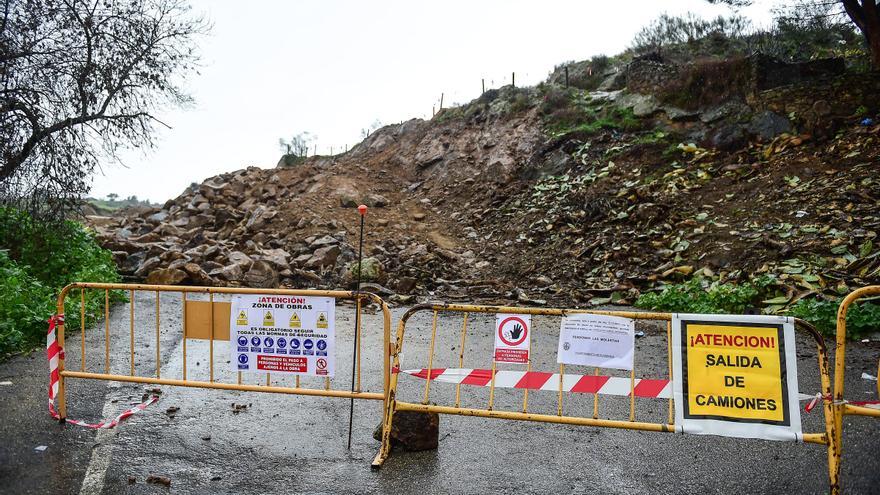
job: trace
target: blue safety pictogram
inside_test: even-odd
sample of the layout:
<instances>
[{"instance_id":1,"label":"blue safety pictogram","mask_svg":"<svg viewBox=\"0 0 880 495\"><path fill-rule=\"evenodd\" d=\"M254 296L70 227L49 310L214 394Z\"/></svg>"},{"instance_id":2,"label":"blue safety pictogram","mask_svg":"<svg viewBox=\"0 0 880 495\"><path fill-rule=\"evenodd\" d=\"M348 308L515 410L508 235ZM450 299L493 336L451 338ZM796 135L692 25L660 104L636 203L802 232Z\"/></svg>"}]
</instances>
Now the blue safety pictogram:
<instances>
[{"instance_id":1,"label":"blue safety pictogram","mask_svg":"<svg viewBox=\"0 0 880 495\"><path fill-rule=\"evenodd\" d=\"M324 340L318 340L317 343L317 348L322 351L326 349L327 345L326 341Z\"/></svg>"},{"instance_id":2,"label":"blue safety pictogram","mask_svg":"<svg viewBox=\"0 0 880 495\"><path fill-rule=\"evenodd\" d=\"M290 347L293 349L298 349L300 346L300 341L296 338L292 338L290 343Z\"/></svg>"},{"instance_id":3,"label":"blue safety pictogram","mask_svg":"<svg viewBox=\"0 0 880 495\"><path fill-rule=\"evenodd\" d=\"M266 337L264 340L264 346L267 347L272 347L274 344L274 339L271 337Z\"/></svg>"},{"instance_id":4,"label":"blue safety pictogram","mask_svg":"<svg viewBox=\"0 0 880 495\"><path fill-rule=\"evenodd\" d=\"M277 345L279 348L283 348L286 347L287 343L286 339L283 337L279 337L277 340Z\"/></svg>"},{"instance_id":5,"label":"blue safety pictogram","mask_svg":"<svg viewBox=\"0 0 880 495\"><path fill-rule=\"evenodd\" d=\"M251 340L251 344L254 346L259 346L260 344L260 338L256 336L253 336Z\"/></svg>"},{"instance_id":6,"label":"blue safety pictogram","mask_svg":"<svg viewBox=\"0 0 880 495\"><path fill-rule=\"evenodd\" d=\"M244 364L245 364L248 362L248 358L247 354L239 354L238 359L239 363Z\"/></svg>"},{"instance_id":7,"label":"blue safety pictogram","mask_svg":"<svg viewBox=\"0 0 880 495\"><path fill-rule=\"evenodd\" d=\"M238 345L241 346L246 346L247 344L247 338L244 336L239 336L238 339Z\"/></svg>"},{"instance_id":8,"label":"blue safety pictogram","mask_svg":"<svg viewBox=\"0 0 880 495\"><path fill-rule=\"evenodd\" d=\"M303 343L303 347L308 350L308 349L312 349L312 348L314 344L312 340L310 339L305 339Z\"/></svg>"}]
</instances>

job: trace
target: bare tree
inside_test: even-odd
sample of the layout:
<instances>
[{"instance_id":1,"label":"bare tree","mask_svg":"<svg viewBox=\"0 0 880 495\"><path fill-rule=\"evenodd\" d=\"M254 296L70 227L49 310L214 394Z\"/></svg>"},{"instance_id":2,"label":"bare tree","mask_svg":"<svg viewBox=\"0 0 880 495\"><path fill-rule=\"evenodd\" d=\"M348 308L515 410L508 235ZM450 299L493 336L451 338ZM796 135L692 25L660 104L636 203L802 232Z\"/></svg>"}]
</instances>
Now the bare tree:
<instances>
[{"instance_id":1,"label":"bare tree","mask_svg":"<svg viewBox=\"0 0 880 495\"><path fill-rule=\"evenodd\" d=\"M68 211L89 189L93 172L101 162L117 159L117 151L129 147L152 146L156 125L165 125L157 119L156 112L165 107L188 105L192 100L181 88L183 80L197 72L196 38L208 31L209 25L203 17L193 15L189 6L180 0L4 0L0 23L0 202L28 208L32 213L56 218Z\"/></svg>"},{"instance_id":2,"label":"bare tree","mask_svg":"<svg viewBox=\"0 0 880 495\"><path fill-rule=\"evenodd\" d=\"M302 158L306 157L310 148L310 144L318 138L318 137L306 131L293 136L290 140L279 139L279 143L282 153L295 157Z\"/></svg>"}]
</instances>

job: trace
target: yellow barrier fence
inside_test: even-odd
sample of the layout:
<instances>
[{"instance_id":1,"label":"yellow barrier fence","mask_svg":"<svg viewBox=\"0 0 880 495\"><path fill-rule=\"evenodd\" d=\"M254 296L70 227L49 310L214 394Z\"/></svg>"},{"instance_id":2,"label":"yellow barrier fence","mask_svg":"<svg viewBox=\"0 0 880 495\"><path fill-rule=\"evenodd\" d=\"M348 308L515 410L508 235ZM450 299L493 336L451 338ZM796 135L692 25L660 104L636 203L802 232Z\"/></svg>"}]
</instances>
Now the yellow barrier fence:
<instances>
[{"instance_id":1,"label":"yellow barrier fence","mask_svg":"<svg viewBox=\"0 0 880 495\"><path fill-rule=\"evenodd\" d=\"M391 454L391 434L395 413L409 411L490 418L661 432L676 432L674 406L671 392L673 377L672 313L603 311L447 304L417 304L403 315L398 326L395 345L391 346L392 372L383 425L383 435L380 449L373 461L373 468L379 468ZM497 379L503 381L503 373L492 358L491 370L464 369L466 348L475 344L468 341L468 335L487 335L487 332L468 332L469 319L480 313L502 315L535 315L563 317L581 313L622 317L634 320L659 322L667 337L667 363L662 380L638 378L639 359L636 355L632 371L617 371L617 377L600 376L601 369L589 370L586 375L566 374L565 364L559 364L557 369L534 373L538 381L533 385L523 385L523 377L534 372L530 358L525 372L507 373L520 381L516 386L495 384ZM834 424L830 398L831 384L826 346L822 337L813 326L795 318L794 326L812 338L816 344L822 393L825 431L803 433L800 441L829 446L829 463L840 458L831 451ZM429 346L422 367L409 370L401 370L401 361L406 345L408 325L412 317L421 313L429 313L431 322L429 335L420 335ZM404 401L398 394L399 378L401 374L415 375L425 381L420 401ZM652 407L653 414L663 416L663 421L637 421L637 397L651 397L668 400L668 404L660 414L657 407ZM625 416L621 419L600 418L600 393L626 397L628 407L618 408ZM537 413L529 411L529 389L553 393L555 414ZM516 403L515 410L501 410L497 407L496 386L522 389L522 401ZM455 384L454 398L450 404L437 405L431 402L432 381L447 381ZM486 407L464 407L461 385L478 385L489 388L484 397ZM579 396L592 393L591 414L577 415L566 412L566 400L573 397L569 392L580 392ZM444 340L439 315L462 315L460 328L457 324L453 334ZM440 348L446 355L450 346L458 350L456 355L447 356L453 362L439 362L434 358ZM600 383L616 390L598 392ZM831 478L832 491L836 490L837 479ZM452 373L452 378L447 380L437 378Z\"/></svg>"},{"instance_id":2,"label":"yellow barrier fence","mask_svg":"<svg viewBox=\"0 0 880 495\"><path fill-rule=\"evenodd\" d=\"M836 328L836 344L833 400L832 404L835 424L833 441L829 451L833 449L836 455L836 459L833 463L829 453L829 467L832 479L839 479L840 463L842 452L842 432L844 416L849 415L867 416L880 418L880 408L877 403L851 402L846 400L844 394L847 334L846 319L849 308L859 299L880 295L880 286L867 286L854 291L844 298L838 309ZM878 381L878 399L880 399L880 381ZM878 363L878 375L880 375L880 363Z\"/></svg>"},{"instance_id":3,"label":"yellow barrier fence","mask_svg":"<svg viewBox=\"0 0 880 495\"><path fill-rule=\"evenodd\" d=\"M65 341L65 328L61 317L57 330L57 343L69 352L60 354L58 397L59 413L62 420L67 417L65 382L69 379L88 379L198 388L387 401L391 376L389 362L391 315L387 305L380 297L367 292L310 290L231 288L104 283L74 283L64 288L58 297L57 308L58 315L64 315L66 302L70 309L77 306L81 315L80 342ZM300 375L296 375L291 386L279 385L280 377L266 372L264 384L243 383L242 372L238 370L235 382L219 381L215 368L215 341L229 341L231 303L227 300L235 295L311 296L353 301L358 315L355 320L361 325L364 304L371 302L377 304L382 314L383 350L368 355L374 358L381 356L382 375L380 381L381 391L362 390L361 369L361 333L358 327L356 341L347 344L357 348L353 389L333 388L334 380L329 377L311 377L323 382L323 386L309 387L301 384ZM169 298L175 298L174 304L180 304L179 330L182 341L182 368L179 376L167 377L162 375L161 331L163 323L162 302L169 303ZM85 325L86 299L103 298L104 319L103 346L97 359L89 353L91 345L87 345L87 329ZM188 348L195 340L208 341L207 379L193 379L192 363L187 363ZM120 291L128 298L127 325L123 328L111 328L111 291ZM137 373L135 353L142 354L147 346L155 346L155 366L149 366L149 374ZM110 341L121 337L129 340L126 364L115 363ZM146 327L136 320L136 304L152 306L151 299L155 299L155 320ZM78 363L72 360L79 347ZM198 369L202 375L205 369L202 362ZM117 371L127 367L127 373ZM66 301L68 297L77 300Z\"/></svg>"}]
</instances>

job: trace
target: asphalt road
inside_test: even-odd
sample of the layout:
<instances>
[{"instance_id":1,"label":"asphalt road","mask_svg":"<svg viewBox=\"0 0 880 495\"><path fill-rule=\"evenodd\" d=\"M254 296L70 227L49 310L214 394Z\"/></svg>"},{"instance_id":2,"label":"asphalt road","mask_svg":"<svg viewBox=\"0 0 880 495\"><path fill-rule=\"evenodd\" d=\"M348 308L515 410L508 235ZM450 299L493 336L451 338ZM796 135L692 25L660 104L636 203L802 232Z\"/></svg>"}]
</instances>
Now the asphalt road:
<instances>
[{"instance_id":1,"label":"asphalt road","mask_svg":"<svg viewBox=\"0 0 880 495\"><path fill-rule=\"evenodd\" d=\"M0 486L3 493L387 493L592 493L624 494L659 493L826 493L826 449L816 445L617 430L442 415L439 450L415 453L395 450L381 471L371 471L368 465L379 448L371 433L380 420L380 402L356 401L351 451L346 449L349 400L163 386L160 401L114 430L94 431L53 422L46 412L46 355L41 351L0 364L0 390ZM847 416L845 423L843 478L845 493L880 493L880 420ZM112 416L138 401L149 386L68 379L69 417L90 420ZM182 370L179 299L167 296L162 303L160 347L163 377L180 377ZM861 379L861 372L875 374L880 344L851 344L848 349L847 397L875 397L877 383ZM136 373L155 374L155 303L139 299L136 306ZM645 325L646 336L637 340L636 375L659 379L667 376L665 331ZM491 358L492 316L476 315L469 322L464 367L486 367ZM354 311L347 305L337 308L337 372L332 388L349 388ZM533 369L554 371L559 319L547 317L533 320ZM428 353L431 325L429 313L410 320L401 368L423 368ZM440 315L433 367L457 366L461 317ZM128 308L120 305L111 312L111 371L129 373ZM798 347L799 386L804 393L819 391L815 347L801 338ZM104 326L86 331L87 370L103 371ZM208 379L207 343L189 342L187 375L192 379ZM637 399L637 420L663 422L669 409L665 400ZM362 360L364 389L381 390L380 358L366 350ZM215 373L218 381L235 382L226 342L215 347ZM600 418L627 419L628 398L601 397ZM380 349L381 339L380 315L366 315L364 323L364 349ZM419 403L424 392L424 380L401 375L399 399ZM557 393L534 392L529 395L529 411L556 414ZM565 398L565 414L590 416L593 396L574 394ZM522 391L496 390L496 409L517 410L522 407ZM485 408L488 389L462 386L462 405ZM433 383L430 401L452 405L454 385ZM68 369L80 367L79 334L74 332L67 342ZM804 431L821 431L822 413L817 409L803 416ZM150 474L169 478L171 487L144 482ZM293 378L272 375L272 384L291 385ZM324 387L323 379L302 379L303 386ZM246 377L246 383L265 384L265 375ZM395 309L394 322L404 309Z\"/></svg>"}]
</instances>

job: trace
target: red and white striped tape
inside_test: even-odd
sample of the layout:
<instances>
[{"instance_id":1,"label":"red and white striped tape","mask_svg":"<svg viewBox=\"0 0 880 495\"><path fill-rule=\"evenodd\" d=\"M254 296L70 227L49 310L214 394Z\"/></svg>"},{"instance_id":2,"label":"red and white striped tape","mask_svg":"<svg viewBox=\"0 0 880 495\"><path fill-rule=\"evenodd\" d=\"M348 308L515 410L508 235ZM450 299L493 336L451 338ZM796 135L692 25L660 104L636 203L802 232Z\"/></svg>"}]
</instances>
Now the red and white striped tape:
<instances>
[{"instance_id":1,"label":"red and white striped tape","mask_svg":"<svg viewBox=\"0 0 880 495\"><path fill-rule=\"evenodd\" d=\"M606 376L563 374L561 390L565 392L584 393L623 396L629 396L632 385L635 397L672 399L672 385L669 380L641 379L636 378L631 382L631 378ZM553 391L560 391L560 375L556 373L529 371L496 370L494 386L498 388L508 388ZM492 370L484 369L439 368L430 370L430 379L441 382L479 386L490 386L492 379ZM429 377L429 369L415 369L411 370L395 370L398 372L424 379Z\"/></svg>"},{"instance_id":2,"label":"red and white striped tape","mask_svg":"<svg viewBox=\"0 0 880 495\"><path fill-rule=\"evenodd\" d=\"M48 321L49 325L47 336L47 354L49 365L49 374L50 378L48 407L50 415L57 420L61 420L60 414L55 409L55 398L58 393L60 376L59 369L59 360L64 357L64 352L56 340L56 325L64 323L64 315L52 315ZM110 421L102 421L98 423L89 423L79 420L65 419L65 422L92 429L108 429L116 427L120 422L141 411L158 400L159 396L153 395L146 401L126 410Z\"/></svg>"},{"instance_id":3,"label":"red and white striped tape","mask_svg":"<svg viewBox=\"0 0 880 495\"><path fill-rule=\"evenodd\" d=\"M631 378L605 376L562 374L562 392L586 393L621 396L630 396ZM549 391L558 392L560 388L559 374L555 373L500 370L495 371L495 387ZM491 386L492 370L486 369L470 369L438 368L430 370L430 379L434 381L477 386ZM635 397L668 399L672 399L672 384L670 380L656 379L637 379L633 379L633 389ZM799 394L800 401L810 401L804 408L809 413L821 398L821 394L813 395ZM406 370L394 369L394 373L401 373L425 379L429 376L429 369L418 369ZM853 404L880 409L880 402L849 402Z\"/></svg>"}]
</instances>

